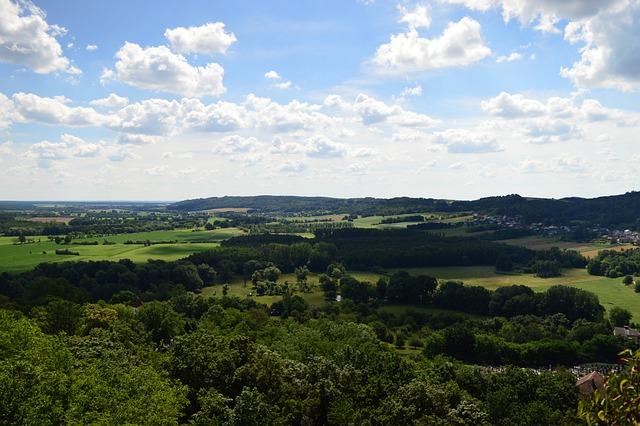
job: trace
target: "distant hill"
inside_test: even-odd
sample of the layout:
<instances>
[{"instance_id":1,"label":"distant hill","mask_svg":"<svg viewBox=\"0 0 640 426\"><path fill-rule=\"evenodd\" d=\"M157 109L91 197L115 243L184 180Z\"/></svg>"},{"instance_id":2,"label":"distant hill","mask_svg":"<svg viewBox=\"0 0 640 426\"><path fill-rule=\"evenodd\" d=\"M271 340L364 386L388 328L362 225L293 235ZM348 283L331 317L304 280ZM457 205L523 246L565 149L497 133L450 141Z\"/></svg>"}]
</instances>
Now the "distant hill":
<instances>
[{"instance_id":1,"label":"distant hill","mask_svg":"<svg viewBox=\"0 0 640 426\"><path fill-rule=\"evenodd\" d=\"M12 201L0 201L0 210L13 210L17 211L26 210L31 210L37 207L33 204L28 202Z\"/></svg>"},{"instance_id":2,"label":"distant hill","mask_svg":"<svg viewBox=\"0 0 640 426\"><path fill-rule=\"evenodd\" d=\"M611 227L627 227L634 228L640 224L640 192L630 192L620 195L600 197L591 199L574 197L559 199L527 198L516 194L483 198L472 201L462 201L421 198L400 197L387 199L366 197L345 199L326 197L276 196L263 195L259 196L234 196L216 197L187 200L168 205L166 209L180 211L196 211L227 208L244 208L253 213L272 214L276 213L289 214L295 213L312 214L356 214L365 216L378 215L389 215L436 212L471 212L512 217L527 223L565 224L578 223Z\"/></svg>"},{"instance_id":3,"label":"distant hill","mask_svg":"<svg viewBox=\"0 0 640 426\"><path fill-rule=\"evenodd\" d=\"M281 196L259 195L261 196L235 196L215 197L182 201L168 206L168 210L189 211L197 211L213 209L234 208L245 208L254 213L283 213L287 214L305 212L309 213L336 214L356 214L368 216L375 215L386 215L403 213L440 211L447 208L447 202L442 200L402 197L387 199L370 198L372 197L343 199L337 198L321 197Z\"/></svg>"}]
</instances>

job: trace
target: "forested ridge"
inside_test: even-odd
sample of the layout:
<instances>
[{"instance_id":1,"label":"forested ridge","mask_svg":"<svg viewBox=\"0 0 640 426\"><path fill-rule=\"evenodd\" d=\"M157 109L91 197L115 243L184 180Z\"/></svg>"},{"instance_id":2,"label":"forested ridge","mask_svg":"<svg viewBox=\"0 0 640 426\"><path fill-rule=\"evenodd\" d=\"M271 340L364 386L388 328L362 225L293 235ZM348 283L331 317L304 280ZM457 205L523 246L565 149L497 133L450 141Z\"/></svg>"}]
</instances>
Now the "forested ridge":
<instances>
[{"instance_id":1,"label":"forested ridge","mask_svg":"<svg viewBox=\"0 0 640 426\"><path fill-rule=\"evenodd\" d=\"M221 208L245 208L257 213L293 213L306 212L334 214L383 215L388 216L402 214L437 212L472 212L513 217L528 223L544 223L567 224L576 222L604 226L636 228L640 203L640 192L629 192L621 195L599 197L590 199L575 197L559 199L529 198L515 194L511 195L490 197L469 201L403 197L385 199L372 197L343 199L326 197L264 196L241 197L233 196L204 198L177 202L166 207L170 210L193 211Z\"/></svg>"}]
</instances>

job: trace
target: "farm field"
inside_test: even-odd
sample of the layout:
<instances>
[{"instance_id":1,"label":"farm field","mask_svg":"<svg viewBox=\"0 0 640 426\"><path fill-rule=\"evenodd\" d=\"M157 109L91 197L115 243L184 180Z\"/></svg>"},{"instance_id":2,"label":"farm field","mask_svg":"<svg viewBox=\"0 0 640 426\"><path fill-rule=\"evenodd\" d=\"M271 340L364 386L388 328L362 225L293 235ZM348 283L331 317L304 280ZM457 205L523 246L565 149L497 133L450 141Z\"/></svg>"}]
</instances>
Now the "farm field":
<instances>
[{"instance_id":1,"label":"farm field","mask_svg":"<svg viewBox=\"0 0 640 426\"><path fill-rule=\"evenodd\" d=\"M0 272L18 272L28 270L43 262L49 262L103 260L117 261L123 259L128 259L138 263L145 262L149 259L157 259L171 261L183 258L193 253L217 247L221 241L242 233L238 229L229 228L209 231L174 230L170 231L158 231L117 235L98 238L90 238L74 241L98 241L99 245L83 245L77 244L59 245L44 236L29 237L36 242L28 244L14 244L15 237L0 237ZM155 244L148 246L140 244L123 244L129 240L135 241L139 240L155 242L166 241L178 241L174 244ZM81 255L55 255L55 249L68 249ZM116 244L106 245L102 244L105 239Z\"/></svg>"}]
</instances>

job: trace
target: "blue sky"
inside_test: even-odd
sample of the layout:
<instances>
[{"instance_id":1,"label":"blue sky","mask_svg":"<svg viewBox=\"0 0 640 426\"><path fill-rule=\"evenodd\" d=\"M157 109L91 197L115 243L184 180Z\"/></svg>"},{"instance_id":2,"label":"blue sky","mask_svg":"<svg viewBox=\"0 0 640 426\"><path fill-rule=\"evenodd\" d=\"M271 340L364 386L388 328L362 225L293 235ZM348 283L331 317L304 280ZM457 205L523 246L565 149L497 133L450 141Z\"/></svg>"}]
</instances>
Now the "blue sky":
<instances>
[{"instance_id":1,"label":"blue sky","mask_svg":"<svg viewBox=\"0 0 640 426\"><path fill-rule=\"evenodd\" d=\"M387 1L377 0L178 2L48 0L36 2L0 0L0 200L176 200L211 196L271 194L346 197L387 197L402 196L466 199L515 193L532 197L603 196L638 190L640 103L640 2L636 0L491 0Z\"/></svg>"}]
</instances>

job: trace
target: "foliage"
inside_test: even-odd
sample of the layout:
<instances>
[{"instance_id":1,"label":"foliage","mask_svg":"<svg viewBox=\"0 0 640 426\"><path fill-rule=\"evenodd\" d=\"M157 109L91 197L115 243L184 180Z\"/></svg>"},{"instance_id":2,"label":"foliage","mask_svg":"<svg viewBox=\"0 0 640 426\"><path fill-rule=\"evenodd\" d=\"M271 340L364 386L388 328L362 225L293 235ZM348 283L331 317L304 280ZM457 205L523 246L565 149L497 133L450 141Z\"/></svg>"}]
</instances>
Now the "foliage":
<instances>
[{"instance_id":1,"label":"foliage","mask_svg":"<svg viewBox=\"0 0 640 426\"><path fill-rule=\"evenodd\" d=\"M592 397L581 402L579 408L579 415L590 425L615 425L640 424L640 351L633 352L628 350L620 354L626 357L620 361L628 365L626 369L617 375L611 372L605 378L604 389L595 391Z\"/></svg>"}]
</instances>

